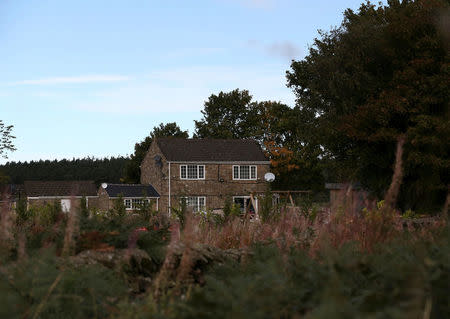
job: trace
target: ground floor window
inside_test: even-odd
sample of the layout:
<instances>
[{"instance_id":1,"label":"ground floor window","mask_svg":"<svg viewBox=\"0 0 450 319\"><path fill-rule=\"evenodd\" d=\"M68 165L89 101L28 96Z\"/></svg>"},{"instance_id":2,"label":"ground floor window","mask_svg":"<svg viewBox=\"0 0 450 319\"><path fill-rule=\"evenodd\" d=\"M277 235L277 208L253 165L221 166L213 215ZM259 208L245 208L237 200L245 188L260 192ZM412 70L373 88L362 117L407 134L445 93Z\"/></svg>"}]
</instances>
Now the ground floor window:
<instances>
[{"instance_id":1,"label":"ground floor window","mask_svg":"<svg viewBox=\"0 0 450 319\"><path fill-rule=\"evenodd\" d=\"M238 206L241 210L242 213L249 213L252 215L254 215L256 211L257 207L255 207L254 206L250 196L234 196L233 199L233 203ZM257 206L257 199L254 199L255 205Z\"/></svg>"},{"instance_id":2,"label":"ground floor window","mask_svg":"<svg viewBox=\"0 0 450 319\"><path fill-rule=\"evenodd\" d=\"M150 199L134 198L125 198L124 201L125 208L128 210L132 210L139 209L145 206L149 206L150 204Z\"/></svg>"},{"instance_id":3,"label":"ground floor window","mask_svg":"<svg viewBox=\"0 0 450 319\"><path fill-rule=\"evenodd\" d=\"M193 212L201 211L205 210L206 206L206 197L204 196L190 196L186 197L182 197L181 200L185 202L186 207L191 209Z\"/></svg>"}]
</instances>

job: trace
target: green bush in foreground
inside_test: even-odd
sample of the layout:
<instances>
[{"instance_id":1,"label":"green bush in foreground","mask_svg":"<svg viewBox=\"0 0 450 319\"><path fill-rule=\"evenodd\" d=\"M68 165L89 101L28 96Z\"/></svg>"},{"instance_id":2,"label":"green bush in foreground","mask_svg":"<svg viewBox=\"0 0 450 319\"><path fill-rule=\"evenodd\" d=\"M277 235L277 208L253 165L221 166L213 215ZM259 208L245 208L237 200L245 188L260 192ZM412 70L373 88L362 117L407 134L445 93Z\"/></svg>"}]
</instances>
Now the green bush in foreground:
<instances>
[{"instance_id":1,"label":"green bush in foreground","mask_svg":"<svg viewBox=\"0 0 450 319\"><path fill-rule=\"evenodd\" d=\"M0 318L104 318L114 310L114 305L118 299L126 294L126 284L112 271L99 265L77 266L71 264L69 260L55 258L53 251L47 250L38 252L35 256L13 265L7 275L2 269L0 273L1 278L0 283Z\"/></svg>"},{"instance_id":2,"label":"green bush in foreground","mask_svg":"<svg viewBox=\"0 0 450 319\"><path fill-rule=\"evenodd\" d=\"M284 256L275 245L258 245L253 248L251 257L240 264L235 262L217 266L206 276L205 287L195 287L184 296L167 295L157 301L151 298L146 302L135 307L124 306L120 317L143 318L150 316L156 318L289 318L293 317L310 318L449 318L450 310L448 301L450 264L449 229L447 225L436 239L428 241L413 241L407 234L391 243L377 247L373 253L362 252L357 246L350 243L337 250L331 248L322 250L314 258L299 250L293 250Z\"/></svg>"}]
</instances>

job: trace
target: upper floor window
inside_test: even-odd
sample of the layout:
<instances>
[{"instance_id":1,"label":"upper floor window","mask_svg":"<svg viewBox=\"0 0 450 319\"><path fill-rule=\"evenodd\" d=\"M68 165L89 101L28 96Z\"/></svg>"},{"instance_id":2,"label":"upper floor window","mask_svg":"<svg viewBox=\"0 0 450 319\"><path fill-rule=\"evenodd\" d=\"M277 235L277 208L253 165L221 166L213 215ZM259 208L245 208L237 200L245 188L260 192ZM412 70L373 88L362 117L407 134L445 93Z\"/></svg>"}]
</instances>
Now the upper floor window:
<instances>
[{"instance_id":1,"label":"upper floor window","mask_svg":"<svg viewBox=\"0 0 450 319\"><path fill-rule=\"evenodd\" d=\"M257 178L257 169L255 165L234 165L233 168L233 179L236 180L256 180Z\"/></svg>"},{"instance_id":2,"label":"upper floor window","mask_svg":"<svg viewBox=\"0 0 450 319\"><path fill-rule=\"evenodd\" d=\"M205 166L203 165L180 165L180 178L183 179L205 179Z\"/></svg>"}]
</instances>

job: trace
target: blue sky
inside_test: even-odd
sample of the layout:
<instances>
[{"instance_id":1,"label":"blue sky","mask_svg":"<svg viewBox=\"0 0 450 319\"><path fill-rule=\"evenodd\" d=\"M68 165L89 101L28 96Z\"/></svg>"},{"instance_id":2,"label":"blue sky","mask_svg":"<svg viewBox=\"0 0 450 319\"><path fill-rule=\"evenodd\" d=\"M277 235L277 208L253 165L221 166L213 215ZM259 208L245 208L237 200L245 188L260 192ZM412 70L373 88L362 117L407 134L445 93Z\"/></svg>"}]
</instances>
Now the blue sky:
<instances>
[{"instance_id":1,"label":"blue sky","mask_svg":"<svg viewBox=\"0 0 450 319\"><path fill-rule=\"evenodd\" d=\"M327 30L340 24L344 10L348 8L357 9L362 1L288 0L240 0L168 1L0 0L0 119L13 126L17 151L9 154L9 161L21 161L92 156L100 157L132 154L135 143L143 139L158 123L175 122L192 134L195 119L200 119L204 101L212 94L237 88L249 90L255 100L276 100L293 106L295 98L291 90L286 87L285 73L292 59L303 59L319 29ZM0 159L0 165L8 160Z\"/></svg>"}]
</instances>

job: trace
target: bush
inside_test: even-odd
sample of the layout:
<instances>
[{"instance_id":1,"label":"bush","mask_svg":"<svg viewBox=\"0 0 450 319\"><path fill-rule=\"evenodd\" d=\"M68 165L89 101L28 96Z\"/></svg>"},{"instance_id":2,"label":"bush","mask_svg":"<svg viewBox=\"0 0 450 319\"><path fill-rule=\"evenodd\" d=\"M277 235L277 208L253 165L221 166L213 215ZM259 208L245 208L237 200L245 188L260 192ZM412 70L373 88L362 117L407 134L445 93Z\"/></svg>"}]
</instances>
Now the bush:
<instances>
[{"instance_id":1,"label":"bush","mask_svg":"<svg viewBox=\"0 0 450 319\"><path fill-rule=\"evenodd\" d=\"M126 291L125 283L111 271L99 265L85 266L75 266L66 260L57 260L52 250L41 251L23 262L10 267L6 273L2 271L0 276L0 293L3 297L0 301L0 318L9 318L106 318L114 309L114 305Z\"/></svg>"},{"instance_id":2,"label":"bush","mask_svg":"<svg viewBox=\"0 0 450 319\"><path fill-rule=\"evenodd\" d=\"M294 317L317 318L415 318L425 316L431 318L445 318L450 316L450 309L447 298L450 267L449 229L448 225L436 241L414 241L406 235L391 243L380 246L372 253L362 252L357 245L349 243L337 250L332 247L324 248L316 258L312 258L299 250L293 250L286 255L281 254L275 245L258 245L253 248L251 256L242 264L231 262L217 266L206 276L206 286L194 288L185 299L172 299L172 302L154 311L153 315L175 318L262 318L285 318Z\"/></svg>"}]
</instances>

